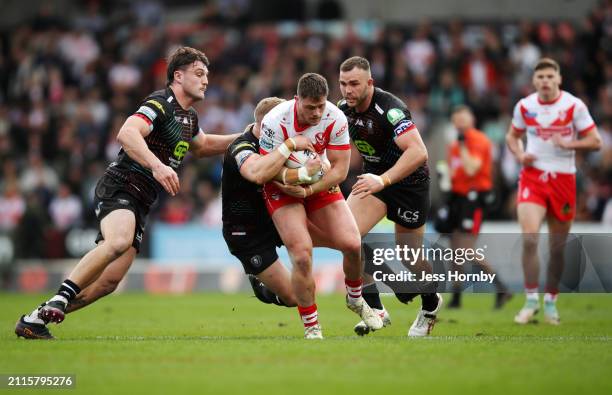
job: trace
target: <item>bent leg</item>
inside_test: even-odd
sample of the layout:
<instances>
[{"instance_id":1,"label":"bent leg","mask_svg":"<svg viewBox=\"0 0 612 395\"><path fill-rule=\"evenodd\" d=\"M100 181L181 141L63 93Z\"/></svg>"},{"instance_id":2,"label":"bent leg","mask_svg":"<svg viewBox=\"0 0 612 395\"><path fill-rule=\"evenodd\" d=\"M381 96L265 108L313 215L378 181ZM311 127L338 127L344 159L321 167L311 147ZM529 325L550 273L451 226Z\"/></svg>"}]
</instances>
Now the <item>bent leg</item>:
<instances>
[{"instance_id":1,"label":"bent leg","mask_svg":"<svg viewBox=\"0 0 612 395\"><path fill-rule=\"evenodd\" d=\"M285 267L280 260L276 260L273 264L257 275L257 277L265 286L267 288L281 299L285 306L290 307L295 307L297 304L297 300L292 285L291 278L291 274Z\"/></svg>"},{"instance_id":2,"label":"bent leg","mask_svg":"<svg viewBox=\"0 0 612 395\"><path fill-rule=\"evenodd\" d=\"M78 294L68 305L66 313L70 313L82 308L111 293L115 290L120 282L124 277L136 257L136 248L130 247L126 252L107 266L99 277L92 283ZM105 244L105 241L100 242Z\"/></svg>"}]
</instances>

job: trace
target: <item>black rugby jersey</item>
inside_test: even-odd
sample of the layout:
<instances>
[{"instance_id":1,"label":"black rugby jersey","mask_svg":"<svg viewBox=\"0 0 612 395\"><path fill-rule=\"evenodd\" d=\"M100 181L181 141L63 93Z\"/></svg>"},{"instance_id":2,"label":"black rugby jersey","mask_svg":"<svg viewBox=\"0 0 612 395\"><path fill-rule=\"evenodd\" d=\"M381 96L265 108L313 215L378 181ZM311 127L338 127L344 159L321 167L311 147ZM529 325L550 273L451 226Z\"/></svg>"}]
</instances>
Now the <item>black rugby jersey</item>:
<instances>
[{"instance_id":1,"label":"black rugby jersey","mask_svg":"<svg viewBox=\"0 0 612 395\"><path fill-rule=\"evenodd\" d=\"M338 106L345 114L348 120L350 137L363 158L365 172L379 175L385 172L395 164L403 152L395 143L395 138L401 134L409 132L415 127L410 113L403 101L392 94L379 88L375 88L373 97L369 107L365 112L359 113L353 108L349 107L344 99L339 101ZM429 172L427 163L425 163L408 176L396 183L407 185L423 184L429 182Z\"/></svg>"},{"instance_id":2,"label":"black rugby jersey","mask_svg":"<svg viewBox=\"0 0 612 395\"><path fill-rule=\"evenodd\" d=\"M264 203L262 192L263 186L249 181L242 176L239 169L249 156L253 154L259 154L259 139L253 135L252 127L234 141L228 148L224 157L222 179L222 219L224 232L245 236L251 236L247 240L251 241L275 229Z\"/></svg>"},{"instance_id":3,"label":"black rugby jersey","mask_svg":"<svg viewBox=\"0 0 612 395\"><path fill-rule=\"evenodd\" d=\"M199 130L197 113L192 107L186 110L181 107L170 88L154 92L143 101L134 115L141 117L149 124L151 132L145 139L147 146L161 162L177 171L189 148L191 140L198 134ZM154 203L163 187L154 178L150 169L144 167L131 158L122 148L115 162L111 163L106 170L106 174L123 182L127 191L145 204L150 205Z\"/></svg>"}]
</instances>

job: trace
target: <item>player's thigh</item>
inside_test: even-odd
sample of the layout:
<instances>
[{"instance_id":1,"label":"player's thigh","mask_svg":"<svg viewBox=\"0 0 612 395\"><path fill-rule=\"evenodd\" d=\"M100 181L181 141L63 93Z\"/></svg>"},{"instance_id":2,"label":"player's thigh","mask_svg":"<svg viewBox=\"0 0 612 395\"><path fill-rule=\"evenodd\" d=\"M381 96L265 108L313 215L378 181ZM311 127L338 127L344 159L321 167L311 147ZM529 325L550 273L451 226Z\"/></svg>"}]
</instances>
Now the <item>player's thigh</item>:
<instances>
[{"instance_id":1,"label":"player's thigh","mask_svg":"<svg viewBox=\"0 0 612 395\"><path fill-rule=\"evenodd\" d=\"M327 241L335 248L340 250L353 249L359 249L361 244L361 239L357 225L353 216L345 200L339 200L314 211L309 214L309 220L323 232Z\"/></svg>"},{"instance_id":2,"label":"player's thigh","mask_svg":"<svg viewBox=\"0 0 612 395\"><path fill-rule=\"evenodd\" d=\"M277 230L284 244L289 251L299 248L308 248L312 249L312 242L308 230L306 211L302 204L296 203L283 206L275 210L272 215L272 219Z\"/></svg>"},{"instance_id":3,"label":"player's thigh","mask_svg":"<svg viewBox=\"0 0 612 395\"><path fill-rule=\"evenodd\" d=\"M540 229L542 222L546 216L547 208L537 203L526 202L518 203L517 210L518 220L521 227L523 233L538 233Z\"/></svg>"},{"instance_id":4,"label":"player's thigh","mask_svg":"<svg viewBox=\"0 0 612 395\"><path fill-rule=\"evenodd\" d=\"M279 259L278 259L264 270L257 275L257 278L267 287L275 293L279 295L284 296L292 293L291 279L291 275L287 268L283 265Z\"/></svg>"},{"instance_id":5,"label":"player's thigh","mask_svg":"<svg viewBox=\"0 0 612 395\"><path fill-rule=\"evenodd\" d=\"M383 201L372 195L362 198L355 196L352 194L348 197L347 202L348 206L355 220L361 236L365 236L387 213L387 207Z\"/></svg>"},{"instance_id":6,"label":"player's thigh","mask_svg":"<svg viewBox=\"0 0 612 395\"><path fill-rule=\"evenodd\" d=\"M113 242L119 240L125 240L129 241L129 245L131 245L135 233L136 223L136 217L133 211L126 209L118 209L112 211L103 218L100 222L100 230L106 242Z\"/></svg>"}]
</instances>

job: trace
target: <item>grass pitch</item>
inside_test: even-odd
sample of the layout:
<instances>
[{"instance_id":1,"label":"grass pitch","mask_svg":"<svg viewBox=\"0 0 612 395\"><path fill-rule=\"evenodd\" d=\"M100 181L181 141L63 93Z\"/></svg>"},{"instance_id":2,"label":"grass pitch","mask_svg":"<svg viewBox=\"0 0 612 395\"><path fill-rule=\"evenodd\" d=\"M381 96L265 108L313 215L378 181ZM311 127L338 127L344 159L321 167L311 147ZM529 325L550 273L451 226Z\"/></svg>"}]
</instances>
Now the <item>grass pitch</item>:
<instances>
[{"instance_id":1,"label":"grass pitch","mask_svg":"<svg viewBox=\"0 0 612 395\"><path fill-rule=\"evenodd\" d=\"M352 328L358 318L344 306L343 295L319 296L317 300L325 341L303 341L300 321L296 310L261 304L253 297L246 295L199 294L180 296L155 296L140 294L126 294L110 296L79 312L69 315L63 324L50 327L57 341L28 341L17 339L13 332L14 324L19 315L31 309L47 296L0 294L0 374L76 374L76 389L53 391L53 393L126 394L310 394L479 394L483 393L520 394L612 394L612 295L561 295L558 302L563 324L557 327L542 323L518 327L511 320L523 303L523 295L517 296L501 311L492 311L492 295L465 295L462 310L442 310L432 338L407 340L406 332L416 313L417 304L405 306L390 297L383 300L391 315L393 325L364 338L353 335ZM43 390L0 389L0 393L47 393Z\"/></svg>"}]
</instances>

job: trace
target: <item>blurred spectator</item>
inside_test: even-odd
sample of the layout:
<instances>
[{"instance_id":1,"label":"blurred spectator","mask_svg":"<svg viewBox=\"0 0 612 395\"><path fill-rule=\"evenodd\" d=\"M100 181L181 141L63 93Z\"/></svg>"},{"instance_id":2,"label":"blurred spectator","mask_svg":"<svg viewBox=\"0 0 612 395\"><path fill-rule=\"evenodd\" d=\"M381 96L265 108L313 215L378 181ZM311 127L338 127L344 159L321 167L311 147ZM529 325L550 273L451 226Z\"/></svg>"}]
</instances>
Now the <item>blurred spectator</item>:
<instances>
[{"instance_id":1,"label":"blurred spectator","mask_svg":"<svg viewBox=\"0 0 612 395\"><path fill-rule=\"evenodd\" d=\"M13 231L19 223L25 211L25 201L19 190L18 185L14 180L4 184L3 192L0 198L0 231Z\"/></svg>"},{"instance_id":2,"label":"blurred spectator","mask_svg":"<svg viewBox=\"0 0 612 395\"><path fill-rule=\"evenodd\" d=\"M65 231L80 223L82 211L82 204L80 199L76 195L72 194L70 188L66 183L62 183L59 187L57 194L51 201L49 208L50 215L54 225L59 231Z\"/></svg>"}]
</instances>

